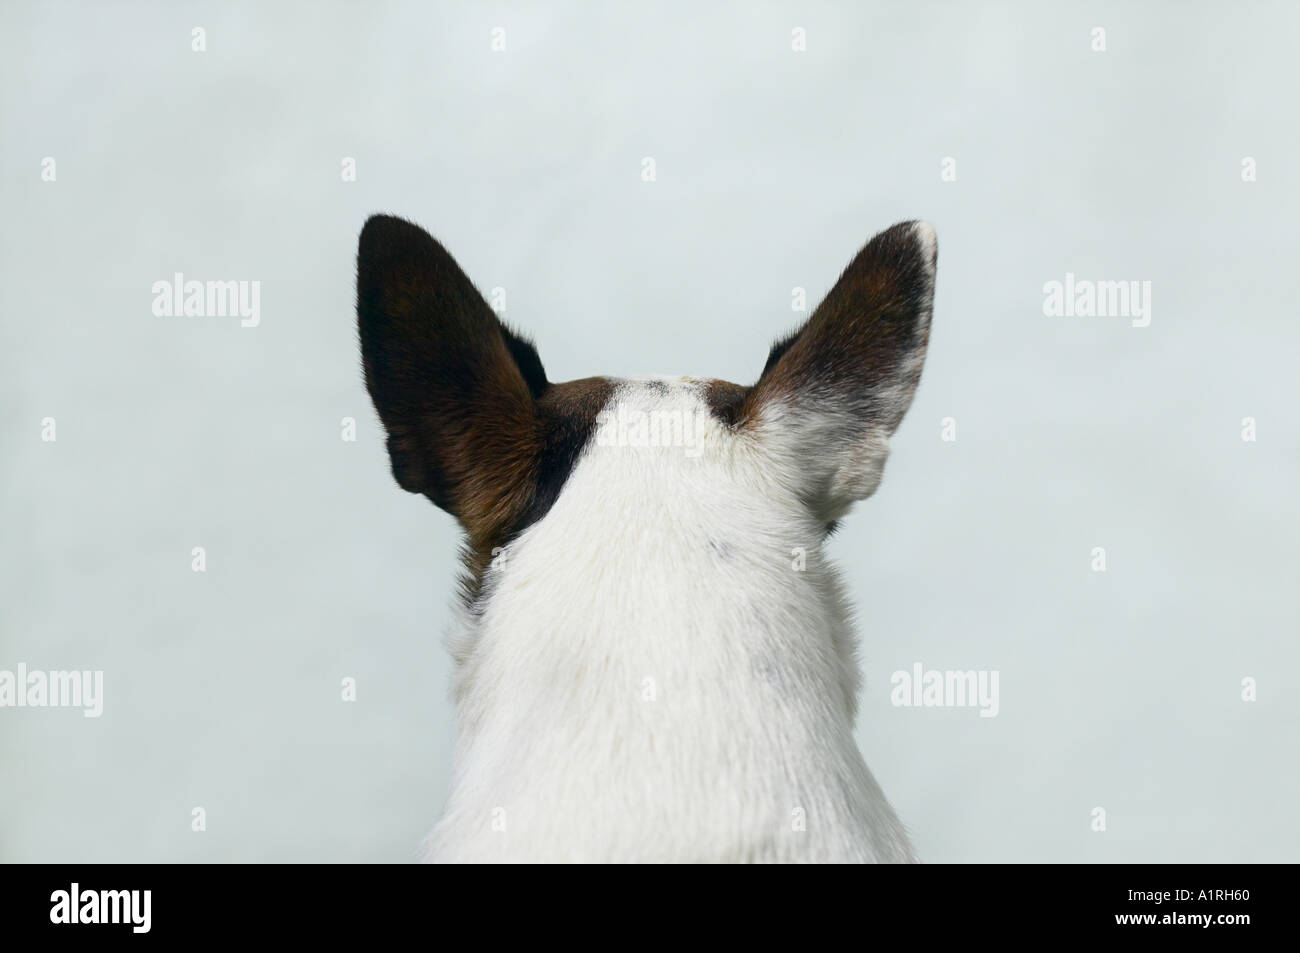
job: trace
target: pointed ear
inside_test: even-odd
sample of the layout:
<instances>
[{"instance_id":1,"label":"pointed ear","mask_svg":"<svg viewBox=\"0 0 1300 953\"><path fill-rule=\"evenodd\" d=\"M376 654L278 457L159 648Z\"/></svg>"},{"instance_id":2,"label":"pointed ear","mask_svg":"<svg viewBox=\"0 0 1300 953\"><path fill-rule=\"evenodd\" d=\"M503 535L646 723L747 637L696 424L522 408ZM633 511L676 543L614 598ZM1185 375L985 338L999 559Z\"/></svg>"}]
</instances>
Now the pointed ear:
<instances>
[{"instance_id":1,"label":"pointed ear","mask_svg":"<svg viewBox=\"0 0 1300 953\"><path fill-rule=\"evenodd\" d=\"M507 522L527 504L540 447L536 398L549 386L533 345L506 329L447 251L419 226L392 216L374 216L367 221L360 235L357 268L357 318L366 384L388 435L388 449L395 479L405 490L422 494L458 518L473 535L484 537Z\"/></svg>"},{"instance_id":2,"label":"pointed ear","mask_svg":"<svg viewBox=\"0 0 1300 953\"><path fill-rule=\"evenodd\" d=\"M928 343L938 248L934 230L926 223L906 221L878 234L860 251L803 327L773 347L760 379L748 395L741 414L814 510L827 521L837 519L855 500L867 498L877 488L888 451L888 440L904 416L918 383Z\"/></svg>"}]
</instances>

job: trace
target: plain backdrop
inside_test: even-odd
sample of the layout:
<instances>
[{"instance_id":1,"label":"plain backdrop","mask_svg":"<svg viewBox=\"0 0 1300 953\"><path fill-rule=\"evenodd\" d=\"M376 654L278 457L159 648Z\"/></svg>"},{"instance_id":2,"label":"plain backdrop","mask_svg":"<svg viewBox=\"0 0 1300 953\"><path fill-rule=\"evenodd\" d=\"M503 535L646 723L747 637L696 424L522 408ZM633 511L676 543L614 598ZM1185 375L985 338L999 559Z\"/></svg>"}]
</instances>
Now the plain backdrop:
<instances>
[{"instance_id":1,"label":"plain backdrop","mask_svg":"<svg viewBox=\"0 0 1300 953\"><path fill-rule=\"evenodd\" d=\"M940 234L937 298L929 363L878 493L847 518L832 545L856 603L865 683L857 739L926 861L1296 861L1300 856L1296 601L1300 411L1294 38L1300 11L1286 3L469 4L3 3L0 16L0 666L104 671L103 717L62 709L0 708L0 860L409 861L448 790L453 718L442 637L451 618L458 532L450 517L395 486L359 370L353 312L355 238L368 213L401 213L439 236L482 290L506 289L506 318L534 336L553 381L593 375L687 374L752 383L774 338L798 324L792 289L806 288L812 306L871 234L901 219L927 218ZM1000 672L1000 712L891 706L890 675L915 665ZM177 272L193 279L261 282L261 325L244 329L237 318L154 316L152 284ZM1152 282L1151 319L1045 317L1043 285L1065 277ZM341 679L356 679L357 701L341 701ZM357 440L342 440L342 418L356 418Z\"/></svg>"}]
</instances>

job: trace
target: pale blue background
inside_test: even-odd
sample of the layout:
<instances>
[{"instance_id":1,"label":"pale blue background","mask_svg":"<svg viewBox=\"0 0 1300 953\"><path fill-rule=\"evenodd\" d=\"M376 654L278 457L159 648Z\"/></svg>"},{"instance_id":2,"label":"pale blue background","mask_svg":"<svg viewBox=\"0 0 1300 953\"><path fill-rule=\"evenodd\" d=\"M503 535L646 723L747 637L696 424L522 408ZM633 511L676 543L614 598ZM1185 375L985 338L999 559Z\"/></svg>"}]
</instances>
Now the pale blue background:
<instances>
[{"instance_id":1,"label":"pale blue background","mask_svg":"<svg viewBox=\"0 0 1300 953\"><path fill-rule=\"evenodd\" d=\"M1294 4L1175 4L517 4L5 3L0 12L0 665L105 670L104 717L63 710L0 710L0 860L408 860L442 805L450 766L449 660L440 644L452 601L457 539L452 519L394 486L357 365L352 307L355 236L368 213L391 210L421 222L446 242L481 288L506 287L509 318L535 336L552 379L677 372L752 382L773 338L793 325L791 288L819 296L870 234L902 218L929 218L941 236L938 293L930 362L879 493L848 519L833 544L858 606L866 682L858 738L927 861L1299 861L1297 723L1298 301ZM914 664L1001 671L1001 715L890 707L889 674ZM194 278L262 281L262 325L253 331L228 318L154 318L150 285L178 270ZM1153 282L1153 321L1043 317L1041 287L1065 275ZM342 676L358 678L359 701L339 702ZM1107 547L1109 572L1090 572L1091 547ZM189 571L194 545L208 548L208 573ZM359 419L358 441L339 440L341 417ZM358 182L340 182L341 157L357 158ZM207 808L207 833L189 831L192 806ZM1259 701L1240 701L1242 677L1259 679ZM191 27L207 28L207 53L190 52ZM1241 442L1242 417L1258 418L1258 442ZM1241 182L1241 157L1257 158L1258 182ZM492 27L506 27L508 53L490 51ZM640 181L641 157L657 159L658 182ZM940 181L942 157L958 159L958 181ZM40 181L42 157L56 157L57 183ZM44 416L57 418L57 443L39 440ZM794 26L808 30L808 52L790 51ZM1094 806L1109 812L1104 835L1089 830ZM957 418L958 441L939 440L944 416ZM1107 28L1107 52L1089 49L1096 25Z\"/></svg>"}]
</instances>

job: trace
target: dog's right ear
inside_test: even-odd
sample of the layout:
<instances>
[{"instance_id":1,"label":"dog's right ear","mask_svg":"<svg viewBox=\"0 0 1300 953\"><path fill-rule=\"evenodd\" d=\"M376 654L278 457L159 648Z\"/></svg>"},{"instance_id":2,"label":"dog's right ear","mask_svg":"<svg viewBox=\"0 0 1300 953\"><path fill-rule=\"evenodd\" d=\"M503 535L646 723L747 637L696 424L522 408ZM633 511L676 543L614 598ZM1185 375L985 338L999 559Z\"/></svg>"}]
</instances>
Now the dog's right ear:
<instances>
[{"instance_id":1,"label":"dog's right ear","mask_svg":"<svg viewBox=\"0 0 1300 953\"><path fill-rule=\"evenodd\" d=\"M920 377L929 338L937 260L937 243L934 229L924 222L903 222L876 235L857 254L803 327L773 347L759 381L748 393L740 413L780 463L779 470L823 521L838 520L856 500L866 499L878 487L888 452L888 442L910 405Z\"/></svg>"},{"instance_id":2,"label":"dog's right ear","mask_svg":"<svg viewBox=\"0 0 1300 953\"><path fill-rule=\"evenodd\" d=\"M532 497L541 443L536 400L548 386L540 359L530 342L508 331L447 251L423 229L403 219L383 215L369 218L360 235L357 268L357 310L359 334L367 387L388 435L388 449L395 479L406 491L423 494L456 517L475 536L484 537L509 522Z\"/></svg>"}]
</instances>

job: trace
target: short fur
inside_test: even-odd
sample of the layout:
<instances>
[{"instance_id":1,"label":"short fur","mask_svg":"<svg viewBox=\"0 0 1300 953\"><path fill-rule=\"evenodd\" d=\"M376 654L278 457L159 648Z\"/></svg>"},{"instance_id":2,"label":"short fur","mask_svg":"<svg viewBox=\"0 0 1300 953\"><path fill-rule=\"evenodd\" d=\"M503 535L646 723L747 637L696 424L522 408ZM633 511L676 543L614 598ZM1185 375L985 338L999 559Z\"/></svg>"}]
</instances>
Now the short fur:
<instances>
[{"instance_id":1,"label":"short fur","mask_svg":"<svg viewBox=\"0 0 1300 953\"><path fill-rule=\"evenodd\" d=\"M467 598L462 623L448 641L457 666L458 739L452 790L424 854L435 861L912 861L911 843L853 742L858 675L843 585L822 554L823 539L849 507L878 486L889 443L916 389L928 340L935 271L935 240L930 226L904 222L878 235L859 253L803 328L775 346L755 386L677 378L549 383L533 345L503 326L446 251L420 228L398 218L374 217L363 228L358 259L358 320L367 385L387 431L394 475L403 488L425 495L459 519L467 535ZM612 438L626 415L697 421L688 446Z\"/></svg>"}]
</instances>

